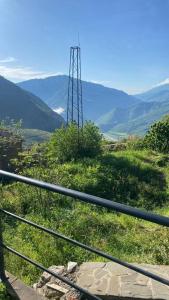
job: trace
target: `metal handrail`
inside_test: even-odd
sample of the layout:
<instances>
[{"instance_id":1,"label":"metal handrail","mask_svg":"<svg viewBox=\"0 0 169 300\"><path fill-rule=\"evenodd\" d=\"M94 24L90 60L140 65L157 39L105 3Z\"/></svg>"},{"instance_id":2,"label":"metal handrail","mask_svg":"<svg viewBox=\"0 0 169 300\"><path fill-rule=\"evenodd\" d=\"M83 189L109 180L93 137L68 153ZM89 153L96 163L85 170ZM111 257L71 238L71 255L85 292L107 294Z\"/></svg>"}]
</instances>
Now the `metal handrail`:
<instances>
[{"instance_id":1,"label":"metal handrail","mask_svg":"<svg viewBox=\"0 0 169 300\"><path fill-rule=\"evenodd\" d=\"M88 299L102 300L100 298L94 295L93 295L85 289L82 288L76 284L64 277L46 268L42 265L36 262L22 254L15 250L10 247L7 246L2 243L1 242L0 246L12 253L23 259L28 262L35 266L43 271L44 271L67 284L73 288L88 296Z\"/></svg>"},{"instance_id":2,"label":"metal handrail","mask_svg":"<svg viewBox=\"0 0 169 300\"><path fill-rule=\"evenodd\" d=\"M88 246L82 243L72 239L62 234L47 228L43 226L37 224L24 218L18 216L5 210L1 209L0 208L0 212L4 212L3 213L12 217L20 221L32 226L45 232L54 236L54 237L58 237L69 242L86 250L96 254L103 257L107 259L123 266L127 268L135 271L139 273L155 280L159 282L169 286L169 280L168 280L153 273L143 269L139 267L123 261L104 252L94 248L90 246Z\"/></svg>"},{"instance_id":3,"label":"metal handrail","mask_svg":"<svg viewBox=\"0 0 169 300\"><path fill-rule=\"evenodd\" d=\"M156 214L149 212L144 211L127 205L122 204L109 200L84 193L77 191L65 188L61 186L47 183L42 181L14 174L6 171L0 170L0 175L8 178L44 189L50 191L57 193L75 198L88 203L96 205L123 213L132 216L142 219L164 226L169 227L169 218ZM146 270L139 267L123 261L90 246L88 246L78 241L72 239L59 233L21 217L0 208L0 212L1 212L7 215L27 224L50 234L54 236L54 237L58 237L69 242L86 250L94 253L121 265L125 267L133 270L155 280L168 286L169 286L169 280L166 279ZM41 265L37 263L13 249L1 243L0 246L20 257L24 259L30 263L45 271L68 284L78 290L83 294L87 295L88 299L100 299L73 283L61 276L52 272Z\"/></svg>"},{"instance_id":4,"label":"metal handrail","mask_svg":"<svg viewBox=\"0 0 169 300\"><path fill-rule=\"evenodd\" d=\"M5 177L10 178L23 183L41 188L50 191L75 198L80 200L84 202L93 204L106 208L110 209L132 216L154 223L168 227L169 227L169 218L167 217L156 214L149 212L144 211L124 204L118 203L112 200L108 200L100 197L95 196L81 192L66 188L58 185L52 184L47 183L39 180L34 179L4 171L0 170L0 175L4 176Z\"/></svg>"}]
</instances>

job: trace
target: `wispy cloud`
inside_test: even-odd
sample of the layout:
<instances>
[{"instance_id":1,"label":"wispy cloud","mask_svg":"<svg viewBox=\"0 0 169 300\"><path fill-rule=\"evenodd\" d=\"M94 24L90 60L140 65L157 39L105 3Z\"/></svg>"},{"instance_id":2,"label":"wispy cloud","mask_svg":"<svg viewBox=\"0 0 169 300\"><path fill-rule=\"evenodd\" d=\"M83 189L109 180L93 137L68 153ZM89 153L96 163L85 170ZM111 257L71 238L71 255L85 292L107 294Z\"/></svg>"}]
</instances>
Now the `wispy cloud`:
<instances>
[{"instance_id":1,"label":"wispy cloud","mask_svg":"<svg viewBox=\"0 0 169 300\"><path fill-rule=\"evenodd\" d=\"M66 110L64 108L60 107L54 109L52 110L59 114L61 114Z\"/></svg>"},{"instance_id":2,"label":"wispy cloud","mask_svg":"<svg viewBox=\"0 0 169 300\"><path fill-rule=\"evenodd\" d=\"M62 75L62 73L56 72L47 72L40 70L33 69L32 67L23 66L19 65L18 61L15 57L11 56L10 56L2 59L0 59L0 75L6 78L15 82L32 79L37 78L45 78L51 76ZM12 66L11 64L12 62Z\"/></svg>"},{"instance_id":3,"label":"wispy cloud","mask_svg":"<svg viewBox=\"0 0 169 300\"><path fill-rule=\"evenodd\" d=\"M12 57L7 57L3 59L0 59L0 63L9 63L17 61L16 60L16 58Z\"/></svg>"},{"instance_id":4,"label":"wispy cloud","mask_svg":"<svg viewBox=\"0 0 169 300\"><path fill-rule=\"evenodd\" d=\"M123 91L130 95L134 95L137 94L142 93L147 89L140 88L136 88L116 85L113 84L112 81L105 80L101 81L95 80L91 80L88 82L91 82L96 84L100 84L106 87L113 88L118 90Z\"/></svg>"},{"instance_id":5,"label":"wispy cloud","mask_svg":"<svg viewBox=\"0 0 169 300\"><path fill-rule=\"evenodd\" d=\"M18 66L14 67L9 67L5 65L0 65L0 75L1 75L6 78L17 82L18 81L26 80L30 79L39 78L45 78L51 76L62 75L61 73L57 72L48 72L35 70L29 67Z\"/></svg>"},{"instance_id":6,"label":"wispy cloud","mask_svg":"<svg viewBox=\"0 0 169 300\"><path fill-rule=\"evenodd\" d=\"M111 81L108 81L104 80L106 81L102 80L98 81L100 80L90 80L90 82L97 84L106 85L104 86L112 84L111 83Z\"/></svg>"},{"instance_id":7,"label":"wispy cloud","mask_svg":"<svg viewBox=\"0 0 169 300\"><path fill-rule=\"evenodd\" d=\"M152 87L157 87L165 84L169 84L169 78L166 78L166 79L162 81L159 83L158 83Z\"/></svg>"},{"instance_id":8,"label":"wispy cloud","mask_svg":"<svg viewBox=\"0 0 169 300\"><path fill-rule=\"evenodd\" d=\"M135 95L143 93L147 91L148 90L150 89L148 88L124 88L124 91L130 95Z\"/></svg>"}]
</instances>

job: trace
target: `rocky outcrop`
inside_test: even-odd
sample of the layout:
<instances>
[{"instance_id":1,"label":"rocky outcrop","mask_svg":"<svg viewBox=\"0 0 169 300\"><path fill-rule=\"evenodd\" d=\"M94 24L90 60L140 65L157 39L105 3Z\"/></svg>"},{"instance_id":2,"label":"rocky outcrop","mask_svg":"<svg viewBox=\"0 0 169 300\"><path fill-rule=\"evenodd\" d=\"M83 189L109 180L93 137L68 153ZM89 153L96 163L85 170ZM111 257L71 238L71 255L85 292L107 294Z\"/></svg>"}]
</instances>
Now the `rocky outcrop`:
<instances>
[{"instance_id":1,"label":"rocky outcrop","mask_svg":"<svg viewBox=\"0 0 169 300\"><path fill-rule=\"evenodd\" d=\"M46 272L45 272L41 275L40 279L33 287L39 295L46 297L46 299L51 299L55 300L59 299L66 300L76 300L80 299L80 295L76 290L72 288L68 285L55 277ZM55 265L50 267L49 270L73 282L76 282L77 278L77 272L79 268L76 262L69 262L67 266L55 266Z\"/></svg>"}]
</instances>

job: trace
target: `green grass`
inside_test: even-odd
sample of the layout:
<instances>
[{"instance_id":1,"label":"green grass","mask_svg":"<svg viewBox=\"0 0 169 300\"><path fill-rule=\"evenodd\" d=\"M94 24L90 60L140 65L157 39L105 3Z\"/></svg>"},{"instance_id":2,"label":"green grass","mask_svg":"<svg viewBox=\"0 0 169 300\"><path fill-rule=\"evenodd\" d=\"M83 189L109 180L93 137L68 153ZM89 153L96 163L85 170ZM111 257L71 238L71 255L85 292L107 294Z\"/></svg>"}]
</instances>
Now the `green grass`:
<instances>
[{"instance_id":1,"label":"green grass","mask_svg":"<svg viewBox=\"0 0 169 300\"><path fill-rule=\"evenodd\" d=\"M163 227L125 215L113 212L63 196L18 183L14 183L3 188L1 205L6 209L12 211L38 223L84 243L100 249L128 262L159 264L169 264L169 230ZM24 171L25 175L71 188L144 209L157 212L163 215L169 216L169 164L166 156L155 152L145 150L141 151L127 150L105 154L95 159L85 159L62 164L53 164L47 167L33 167ZM4 242L47 267L54 264L66 264L70 259L79 263L86 261L102 261L103 259L80 248L71 245L59 239L55 239L44 233L40 233L37 229L31 228L27 225L14 221L9 217L5 219ZM8 270L22 278L28 283L36 281L39 274L38 270L12 254L6 253L6 265Z\"/></svg>"},{"instance_id":2,"label":"green grass","mask_svg":"<svg viewBox=\"0 0 169 300\"><path fill-rule=\"evenodd\" d=\"M5 284L0 283L0 300L9 300L12 298L7 294L6 287L3 285Z\"/></svg>"}]
</instances>

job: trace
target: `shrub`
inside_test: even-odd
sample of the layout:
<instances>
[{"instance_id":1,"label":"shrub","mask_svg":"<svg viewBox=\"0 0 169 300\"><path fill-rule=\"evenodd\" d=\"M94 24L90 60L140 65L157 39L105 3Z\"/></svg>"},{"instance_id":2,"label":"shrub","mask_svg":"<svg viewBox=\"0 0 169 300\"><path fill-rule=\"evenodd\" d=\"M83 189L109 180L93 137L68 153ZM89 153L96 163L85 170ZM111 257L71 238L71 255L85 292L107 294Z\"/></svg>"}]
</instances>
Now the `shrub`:
<instances>
[{"instance_id":1,"label":"shrub","mask_svg":"<svg viewBox=\"0 0 169 300\"><path fill-rule=\"evenodd\" d=\"M91 122L86 122L82 132L82 136L81 143L82 141L80 152L80 156L83 157L94 157L101 153L101 144L102 136L99 131L99 128L96 126Z\"/></svg>"},{"instance_id":2,"label":"shrub","mask_svg":"<svg viewBox=\"0 0 169 300\"><path fill-rule=\"evenodd\" d=\"M127 149L136 150L141 150L145 148L144 139L142 137L136 136L129 136L126 140L126 145Z\"/></svg>"},{"instance_id":3,"label":"shrub","mask_svg":"<svg viewBox=\"0 0 169 300\"><path fill-rule=\"evenodd\" d=\"M46 150L47 146L46 143L43 143L39 144L35 144L30 148L26 149L23 151L18 153L18 157L14 157L16 158L10 160L10 163L12 167L15 172L20 172L28 168L36 166L44 166L44 168L47 164Z\"/></svg>"},{"instance_id":4,"label":"shrub","mask_svg":"<svg viewBox=\"0 0 169 300\"><path fill-rule=\"evenodd\" d=\"M77 125L76 123L72 123L66 127L62 127L61 129L56 130L51 139L48 145L48 156L55 160L56 158L59 162L63 162L78 158L89 157L94 157L101 153L101 144L102 136L99 131L98 127L97 127L91 122L86 122L83 128L78 129Z\"/></svg>"},{"instance_id":5,"label":"shrub","mask_svg":"<svg viewBox=\"0 0 169 300\"><path fill-rule=\"evenodd\" d=\"M8 295L5 287L1 282L0 284L0 300L6 300L10 299L9 295Z\"/></svg>"},{"instance_id":6,"label":"shrub","mask_svg":"<svg viewBox=\"0 0 169 300\"><path fill-rule=\"evenodd\" d=\"M150 149L164 153L168 153L169 151L169 115L166 116L166 117L159 121L153 124L145 137L145 142L148 148L150 148Z\"/></svg>"}]
</instances>

